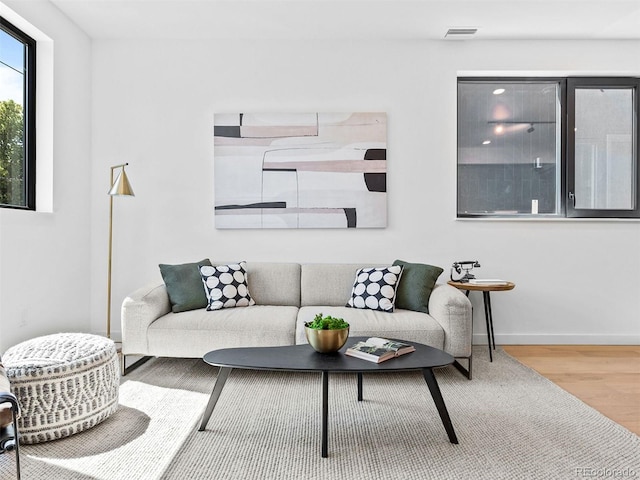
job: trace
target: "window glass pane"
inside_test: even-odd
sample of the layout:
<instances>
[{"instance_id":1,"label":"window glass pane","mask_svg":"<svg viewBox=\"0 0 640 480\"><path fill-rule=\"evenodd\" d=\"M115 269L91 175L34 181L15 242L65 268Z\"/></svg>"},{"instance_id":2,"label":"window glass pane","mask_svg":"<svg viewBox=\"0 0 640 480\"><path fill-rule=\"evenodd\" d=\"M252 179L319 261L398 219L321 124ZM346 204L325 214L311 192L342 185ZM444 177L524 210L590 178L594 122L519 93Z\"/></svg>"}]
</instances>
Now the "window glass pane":
<instances>
[{"instance_id":1,"label":"window glass pane","mask_svg":"<svg viewBox=\"0 0 640 480\"><path fill-rule=\"evenodd\" d=\"M632 88L576 88L575 93L575 209L623 210L633 210L635 206L633 111L634 92Z\"/></svg>"},{"instance_id":2,"label":"window glass pane","mask_svg":"<svg viewBox=\"0 0 640 480\"><path fill-rule=\"evenodd\" d=\"M24 77L25 47L23 43L0 29L0 204L16 206L26 206L25 160L24 149Z\"/></svg>"},{"instance_id":3,"label":"window glass pane","mask_svg":"<svg viewBox=\"0 0 640 480\"><path fill-rule=\"evenodd\" d=\"M3 64L10 68L14 69L20 73L24 71L24 44L4 31L0 29L0 58Z\"/></svg>"},{"instance_id":4,"label":"window glass pane","mask_svg":"<svg viewBox=\"0 0 640 480\"><path fill-rule=\"evenodd\" d=\"M559 115L559 82L542 80L538 82L460 81L458 85L458 215L509 215L558 214L560 207L560 130Z\"/></svg>"}]
</instances>

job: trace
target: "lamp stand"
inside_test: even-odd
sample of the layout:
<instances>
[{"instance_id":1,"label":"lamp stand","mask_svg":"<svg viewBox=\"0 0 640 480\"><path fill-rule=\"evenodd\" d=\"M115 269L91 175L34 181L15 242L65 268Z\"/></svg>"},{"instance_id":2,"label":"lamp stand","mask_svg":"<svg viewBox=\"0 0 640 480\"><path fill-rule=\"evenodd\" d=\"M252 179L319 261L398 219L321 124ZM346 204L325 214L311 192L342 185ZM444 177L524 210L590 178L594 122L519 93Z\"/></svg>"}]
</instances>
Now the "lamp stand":
<instances>
[{"instance_id":1,"label":"lamp stand","mask_svg":"<svg viewBox=\"0 0 640 480\"><path fill-rule=\"evenodd\" d=\"M109 195L109 224L108 257L108 269L107 292L107 321L106 334L107 338L111 339L111 288L112 266L112 235L113 205L113 196ZM113 173L114 167L111 167L110 176L110 185L113 185Z\"/></svg>"},{"instance_id":2,"label":"lamp stand","mask_svg":"<svg viewBox=\"0 0 640 480\"><path fill-rule=\"evenodd\" d=\"M106 334L107 338L111 338L111 302L112 256L113 234L113 196L119 195L130 196L135 196L132 190L124 169L129 164L126 163L110 167L110 189L108 193L109 197L109 227L108 250L108 268L107 291L107 317ZM114 170L121 167L121 170L114 183Z\"/></svg>"}]
</instances>

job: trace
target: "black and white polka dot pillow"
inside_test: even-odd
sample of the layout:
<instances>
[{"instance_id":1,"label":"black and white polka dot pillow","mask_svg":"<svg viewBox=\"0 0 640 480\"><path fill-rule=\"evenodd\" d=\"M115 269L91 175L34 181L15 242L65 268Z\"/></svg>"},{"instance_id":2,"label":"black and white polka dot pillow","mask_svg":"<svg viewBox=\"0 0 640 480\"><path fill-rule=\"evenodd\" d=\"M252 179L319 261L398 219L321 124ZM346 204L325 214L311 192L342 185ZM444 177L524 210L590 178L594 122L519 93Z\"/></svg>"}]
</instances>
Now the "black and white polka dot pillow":
<instances>
[{"instance_id":1,"label":"black and white polka dot pillow","mask_svg":"<svg viewBox=\"0 0 640 480\"><path fill-rule=\"evenodd\" d=\"M211 266L200 266L199 268L208 301L207 310L210 311L226 308L250 306L256 304L250 295L247 282L247 275L244 262L234 264Z\"/></svg>"},{"instance_id":2,"label":"black and white polka dot pillow","mask_svg":"<svg viewBox=\"0 0 640 480\"><path fill-rule=\"evenodd\" d=\"M346 306L361 309L369 309L390 312L394 311L396 292L403 269L401 265L381 267L371 267L359 269L356 274L351 296Z\"/></svg>"}]
</instances>

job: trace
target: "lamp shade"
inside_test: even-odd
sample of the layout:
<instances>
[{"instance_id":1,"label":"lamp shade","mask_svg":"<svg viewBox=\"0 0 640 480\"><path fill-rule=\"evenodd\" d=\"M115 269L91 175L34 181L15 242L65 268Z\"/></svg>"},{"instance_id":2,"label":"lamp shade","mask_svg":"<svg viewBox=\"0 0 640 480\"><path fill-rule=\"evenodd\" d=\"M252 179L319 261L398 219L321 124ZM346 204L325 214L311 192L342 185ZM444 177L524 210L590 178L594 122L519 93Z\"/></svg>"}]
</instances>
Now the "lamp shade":
<instances>
[{"instance_id":1,"label":"lamp shade","mask_svg":"<svg viewBox=\"0 0 640 480\"><path fill-rule=\"evenodd\" d=\"M112 196L118 195L131 196L135 196L130 184L124 168L120 172L108 193L108 194Z\"/></svg>"}]
</instances>

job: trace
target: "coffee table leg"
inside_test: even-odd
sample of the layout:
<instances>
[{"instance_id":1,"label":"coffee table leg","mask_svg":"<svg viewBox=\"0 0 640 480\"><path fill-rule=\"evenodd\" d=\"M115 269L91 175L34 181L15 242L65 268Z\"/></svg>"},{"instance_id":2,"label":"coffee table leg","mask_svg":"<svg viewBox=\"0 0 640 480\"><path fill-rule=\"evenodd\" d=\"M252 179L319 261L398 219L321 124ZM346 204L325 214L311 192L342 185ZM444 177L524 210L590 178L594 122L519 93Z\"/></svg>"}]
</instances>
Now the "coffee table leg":
<instances>
[{"instance_id":1,"label":"coffee table leg","mask_svg":"<svg viewBox=\"0 0 640 480\"><path fill-rule=\"evenodd\" d=\"M219 398L226 381L232 369L228 367L221 367L219 372L212 392L208 403L205 410L199 429L199 431L204 431L212 413L215 406Z\"/></svg>"},{"instance_id":2,"label":"coffee table leg","mask_svg":"<svg viewBox=\"0 0 640 480\"><path fill-rule=\"evenodd\" d=\"M448 435L450 442L454 444L459 444L452 424L444 401L436 379L432 369L430 368L424 368L422 372L440 416L445 429Z\"/></svg>"},{"instance_id":3,"label":"coffee table leg","mask_svg":"<svg viewBox=\"0 0 640 480\"><path fill-rule=\"evenodd\" d=\"M328 389L329 371L323 371L322 374L322 454L321 454L323 458L328 457L328 440L327 436L328 422Z\"/></svg>"},{"instance_id":4,"label":"coffee table leg","mask_svg":"<svg viewBox=\"0 0 640 480\"><path fill-rule=\"evenodd\" d=\"M358 401L362 401L363 399L363 376L362 372L358 372L357 375L357 383Z\"/></svg>"}]
</instances>

